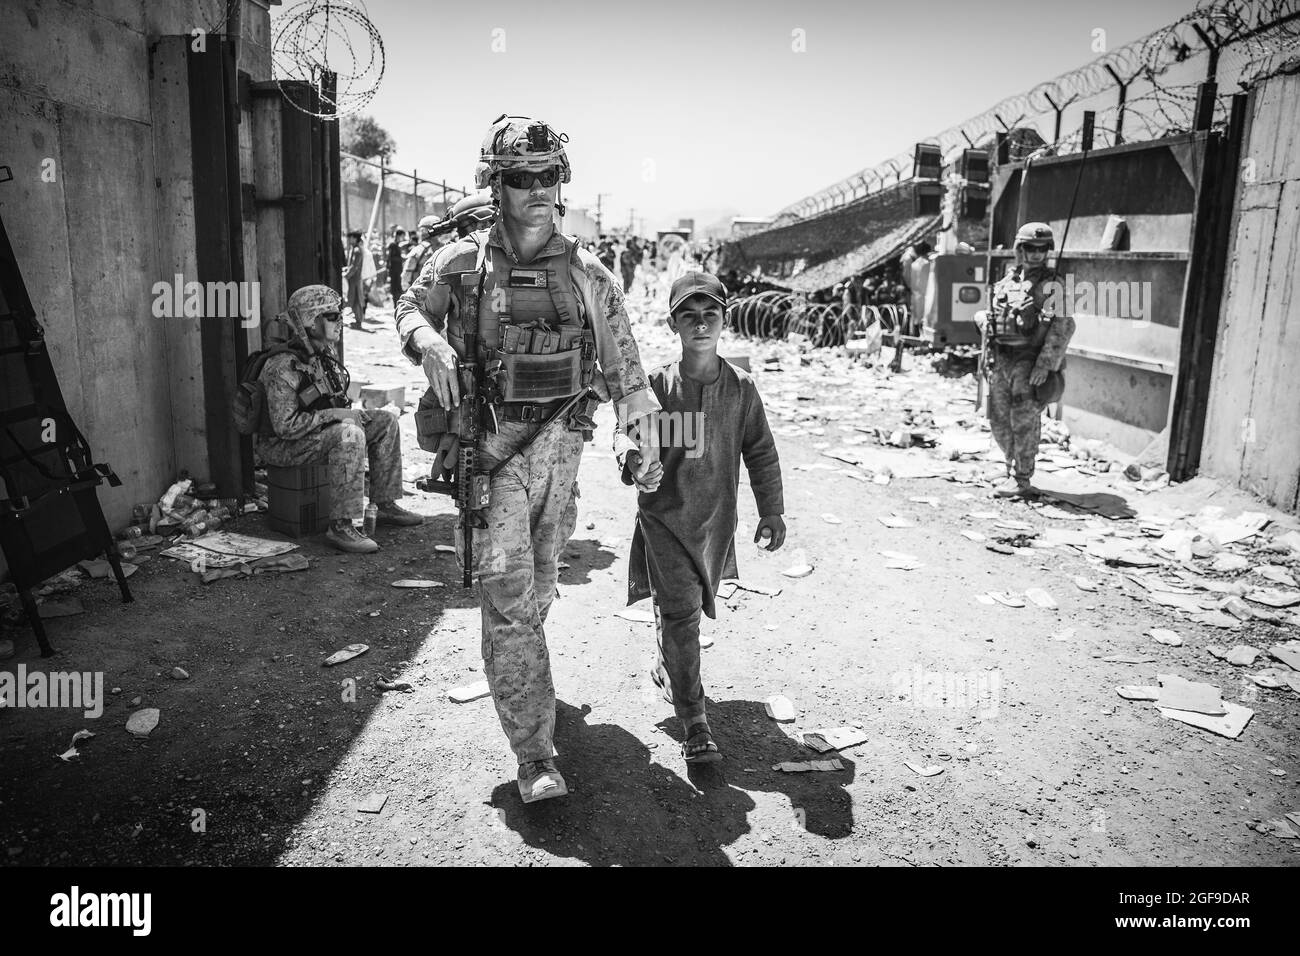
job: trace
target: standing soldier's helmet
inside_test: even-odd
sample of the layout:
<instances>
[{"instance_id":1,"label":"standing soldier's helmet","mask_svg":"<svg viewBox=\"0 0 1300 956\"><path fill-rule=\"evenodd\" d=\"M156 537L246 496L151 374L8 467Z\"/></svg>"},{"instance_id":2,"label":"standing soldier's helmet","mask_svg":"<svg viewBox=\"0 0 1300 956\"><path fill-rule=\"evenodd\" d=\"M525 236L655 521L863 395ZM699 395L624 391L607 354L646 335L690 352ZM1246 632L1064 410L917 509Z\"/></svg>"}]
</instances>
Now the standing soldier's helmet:
<instances>
[{"instance_id":1,"label":"standing soldier's helmet","mask_svg":"<svg viewBox=\"0 0 1300 956\"><path fill-rule=\"evenodd\" d=\"M564 146L568 139L567 135L558 133L543 121L526 117L503 114L493 121L481 146L479 160L475 170L475 184L478 189L487 188L493 175L503 170L515 168L541 168L558 165L560 172L560 182L568 184L571 178L571 170Z\"/></svg>"},{"instance_id":2,"label":"standing soldier's helmet","mask_svg":"<svg viewBox=\"0 0 1300 956\"><path fill-rule=\"evenodd\" d=\"M1042 222L1028 222L1021 226L1015 235L1014 248L1018 249L1025 244L1046 245L1050 250L1055 248L1054 235L1049 225Z\"/></svg>"},{"instance_id":3,"label":"standing soldier's helmet","mask_svg":"<svg viewBox=\"0 0 1300 956\"><path fill-rule=\"evenodd\" d=\"M417 231L421 239L426 239L430 237L439 220L435 217L430 215L422 218L417 225Z\"/></svg>"},{"instance_id":4,"label":"standing soldier's helmet","mask_svg":"<svg viewBox=\"0 0 1300 956\"><path fill-rule=\"evenodd\" d=\"M314 329L320 335L320 330L316 328L318 318L322 315L332 313L338 315L342 308L342 299L339 293L327 286L320 284L314 284L299 288L290 296L287 305L287 310L300 321L304 329L310 334Z\"/></svg>"}]
</instances>

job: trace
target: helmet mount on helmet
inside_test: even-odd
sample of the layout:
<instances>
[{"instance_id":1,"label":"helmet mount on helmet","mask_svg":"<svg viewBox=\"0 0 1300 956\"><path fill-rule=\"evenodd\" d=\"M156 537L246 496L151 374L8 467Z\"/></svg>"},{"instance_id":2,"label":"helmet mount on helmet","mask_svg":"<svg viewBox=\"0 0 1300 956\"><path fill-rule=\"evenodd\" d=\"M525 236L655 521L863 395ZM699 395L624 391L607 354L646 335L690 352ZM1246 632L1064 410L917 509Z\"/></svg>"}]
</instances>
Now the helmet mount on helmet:
<instances>
[{"instance_id":1,"label":"helmet mount on helmet","mask_svg":"<svg viewBox=\"0 0 1300 956\"><path fill-rule=\"evenodd\" d=\"M492 122L481 146L479 160L475 170L475 184L479 190L491 188L492 202L500 205L500 172L511 169L525 169L534 170L557 168L559 175L559 186L571 180L571 169L565 148L569 136L555 130L542 120L521 116L502 114ZM566 212L557 187L555 207L562 217Z\"/></svg>"}]
</instances>

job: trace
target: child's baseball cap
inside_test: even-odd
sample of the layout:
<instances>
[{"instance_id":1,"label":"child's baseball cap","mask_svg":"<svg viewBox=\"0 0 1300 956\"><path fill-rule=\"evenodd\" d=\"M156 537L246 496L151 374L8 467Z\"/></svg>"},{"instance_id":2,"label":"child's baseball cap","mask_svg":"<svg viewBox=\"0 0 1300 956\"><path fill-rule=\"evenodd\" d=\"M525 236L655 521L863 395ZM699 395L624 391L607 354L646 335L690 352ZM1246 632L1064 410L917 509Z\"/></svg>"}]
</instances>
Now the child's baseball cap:
<instances>
[{"instance_id":1,"label":"child's baseball cap","mask_svg":"<svg viewBox=\"0 0 1300 956\"><path fill-rule=\"evenodd\" d=\"M727 305L727 291L719 279L714 275L700 270L687 273L672 284L669 299L669 310L671 315L688 298L693 295L703 295L715 301L725 309Z\"/></svg>"}]
</instances>

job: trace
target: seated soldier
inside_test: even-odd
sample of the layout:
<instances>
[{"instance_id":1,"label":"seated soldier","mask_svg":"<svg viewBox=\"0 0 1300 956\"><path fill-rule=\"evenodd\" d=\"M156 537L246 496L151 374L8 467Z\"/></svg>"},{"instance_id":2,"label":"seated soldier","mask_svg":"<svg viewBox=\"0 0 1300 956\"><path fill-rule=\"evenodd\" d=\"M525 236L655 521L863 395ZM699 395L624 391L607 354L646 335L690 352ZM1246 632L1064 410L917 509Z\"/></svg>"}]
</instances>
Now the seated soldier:
<instances>
[{"instance_id":1,"label":"seated soldier","mask_svg":"<svg viewBox=\"0 0 1300 956\"><path fill-rule=\"evenodd\" d=\"M397 417L388 410L350 409L347 373L331 346L339 338L341 296L325 285L308 285L293 292L288 303L290 326L296 333L288 351L270 356L259 376L266 393L265 411L257 441L257 454L265 465L285 467L328 463L331 498L330 523L325 538L333 547L345 552L366 554L378 551L378 544L355 527L353 522L364 517L364 473L368 459L370 472L370 497L378 509L377 523L401 526L422 525L423 518L396 505L396 499L402 495L400 438ZM319 362L323 382L313 375L313 362Z\"/></svg>"}]
</instances>

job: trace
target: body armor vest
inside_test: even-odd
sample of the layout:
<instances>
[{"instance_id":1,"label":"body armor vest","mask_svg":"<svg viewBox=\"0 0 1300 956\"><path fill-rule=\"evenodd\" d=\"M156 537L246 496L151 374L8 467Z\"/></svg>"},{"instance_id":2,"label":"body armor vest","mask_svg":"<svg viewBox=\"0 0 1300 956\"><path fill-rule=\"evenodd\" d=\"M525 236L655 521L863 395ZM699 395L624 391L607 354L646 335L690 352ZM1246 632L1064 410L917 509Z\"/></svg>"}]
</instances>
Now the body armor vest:
<instances>
[{"instance_id":1,"label":"body armor vest","mask_svg":"<svg viewBox=\"0 0 1300 956\"><path fill-rule=\"evenodd\" d=\"M595 378L595 339L582 314L581 298L572 281L571 264L576 257L576 243L563 236L563 250L555 255L540 257L526 266L513 265L502 256L495 256L485 240L478 249L473 270L460 271L450 262L447 274L457 306L448 317L447 338L462 360L467 360L463 316L478 314L480 355L495 382L502 403L543 403L567 398L587 389Z\"/></svg>"},{"instance_id":2,"label":"body armor vest","mask_svg":"<svg viewBox=\"0 0 1300 956\"><path fill-rule=\"evenodd\" d=\"M1048 324L1054 316L1054 310L1043 287L1051 277L1052 273L1044 273L1032 279L1026 277L1023 267L1018 266L995 285L992 298L990 313L991 322L990 341L1001 348L1041 347L1048 329Z\"/></svg>"}]
</instances>

